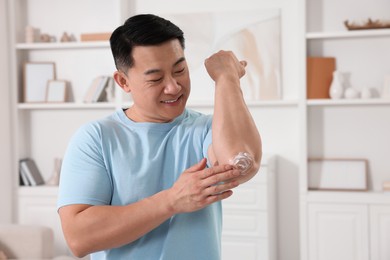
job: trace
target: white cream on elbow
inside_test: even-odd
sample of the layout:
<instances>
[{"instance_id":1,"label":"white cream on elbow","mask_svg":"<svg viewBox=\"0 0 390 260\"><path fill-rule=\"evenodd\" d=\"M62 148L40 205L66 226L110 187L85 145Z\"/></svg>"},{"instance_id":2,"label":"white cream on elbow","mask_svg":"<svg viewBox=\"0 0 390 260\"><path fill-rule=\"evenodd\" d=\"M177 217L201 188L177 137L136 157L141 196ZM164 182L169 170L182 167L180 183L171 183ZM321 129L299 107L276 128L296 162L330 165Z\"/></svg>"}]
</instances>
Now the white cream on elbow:
<instances>
[{"instance_id":1,"label":"white cream on elbow","mask_svg":"<svg viewBox=\"0 0 390 260\"><path fill-rule=\"evenodd\" d=\"M229 163L237 168L241 173L241 175L246 175L248 171L252 168L254 163L254 159L253 156L248 153L244 152L239 152L235 157L229 160Z\"/></svg>"}]
</instances>

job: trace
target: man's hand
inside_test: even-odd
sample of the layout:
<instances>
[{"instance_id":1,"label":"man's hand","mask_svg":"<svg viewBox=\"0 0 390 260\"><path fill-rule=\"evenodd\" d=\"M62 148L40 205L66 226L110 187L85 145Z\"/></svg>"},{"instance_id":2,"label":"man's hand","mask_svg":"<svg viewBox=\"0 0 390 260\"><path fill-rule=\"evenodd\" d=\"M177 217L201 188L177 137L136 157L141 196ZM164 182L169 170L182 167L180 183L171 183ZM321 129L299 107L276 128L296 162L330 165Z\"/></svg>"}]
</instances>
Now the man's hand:
<instances>
[{"instance_id":1,"label":"man's hand","mask_svg":"<svg viewBox=\"0 0 390 260\"><path fill-rule=\"evenodd\" d=\"M199 163L195 164L184 172L182 174L170 190L168 198L174 213L192 212L203 208L213 203L227 198L231 196L233 192L231 190L239 185L238 181L232 179L240 175L239 170L235 169L230 165L221 165L210 168L206 168L206 159L202 159Z\"/></svg>"},{"instance_id":2,"label":"man's hand","mask_svg":"<svg viewBox=\"0 0 390 260\"><path fill-rule=\"evenodd\" d=\"M245 68L248 62L244 61L239 61L232 51L223 51L221 50L211 56L205 60L205 66L208 73L213 80L217 82L220 77L225 75L226 76L232 76L235 78L239 79L245 75Z\"/></svg>"}]
</instances>

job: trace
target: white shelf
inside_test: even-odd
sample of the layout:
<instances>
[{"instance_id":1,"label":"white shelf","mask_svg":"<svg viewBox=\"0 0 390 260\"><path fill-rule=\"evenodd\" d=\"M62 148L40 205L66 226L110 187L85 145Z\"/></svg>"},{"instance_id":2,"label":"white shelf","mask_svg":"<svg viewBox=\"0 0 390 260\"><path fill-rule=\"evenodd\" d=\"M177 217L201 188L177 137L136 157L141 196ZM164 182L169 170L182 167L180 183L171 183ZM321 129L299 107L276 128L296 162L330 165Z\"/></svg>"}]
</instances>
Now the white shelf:
<instances>
[{"instance_id":1,"label":"white shelf","mask_svg":"<svg viewBox=\"0 0 390 260\"><path fill-rule=\"evenodd\" d=\"M19 195L24 196L29 196L27 197L34 196L40 196L44 197L51 196L57 196L59 187L58 186L40 185L38 186L20 186L18 190Z\"/></svg>"},{"instance_id":2,"label":"white shelf","mask_svg":"<svg viewBox=\"0 0 390 260\"><path fill-rule=\"evenodd\" d=\"M334 203L349 203L366 204L364 203L371 204L390 204L390 192L386 192L364 191L360 192L338 191L340 192L334 191L309 191L306 198L307 202L311 202Z\"/></svg>"},{"instance_id":3,"label":"white shelf","mask_svg":"<svg viewBox=\"0 0 390 260\"><path fill-rule=\"evenodd\" d=\"M326 39L330 39L351 38L360 38L373 37L377 37L390 36L390 29L373 29L369 30L358 30L350 31L328 32L310 32L306 34L306 38L309 40Z\"/></svg>"},{"instance_id":4,"label":"white shelf","mask_svg":"<svg viewBox=\"0 0 390 260\"><path fill-rule=\"evenodd\" d=\"M54 104L46 103L19 103L18 105L18 109L23 110L42 110L63 109L115 109L116 105L113 103L102 102L100 103L89 103L91 104L83 103L52 103Z\"/></svg>"},{"instance_id":5,"label":"white shelf","mask_svg":"<svg viewBox=\"0 0 390 260\"><path fill-rule=\"evenodd\" d=\"M110 46L109 42L107 41L92 41L90 42L70 42L62 43L64 42L42 43L20 43L16 44L16 49L19 50L52 50L69 49L73 49L94 48L109 48Z\"/></svg>"},{"instance_id":6,"label":"white shelf","mask_svg":"<svg viewBox=\"0 0 390 260\"><path fill-rule=\"evenodd\" d=\"M67 103L18 103L18 110L51 110L55 109L58 110L89 109L97 110L98 109L116 109L117 105L114 103L103 102L93 103ZM272 101L246 101L248 107L291 107L298 106L298 101L292 100L276 100ZM187 103L187 108L214 108L214 101L199 101L192 101ZM133 104L130 102L126 102L121 105L121 107L129 107Z\"/></svg>"},{"instance_id":7,"label":"white shelf","mask_svg":"<svg viewBox=\"0 0 390 260\"><path fill-rule=\"evenodd\" d=\"M273 107L298 106L298 100L261 100L257 101L246 101L248 107L259 107L263 106L268 107L268 106Z\"/></svg>"},{"instance_id":8,"label":"white shelf","mask_svg":"<svg viewBox=\"0 0 390 260\"><path fill-rule=\"evenodd\" d=\"M296 100L249 100L251 101L246 101L246 103L249 108L252 107L281 107L298 106L298 101ZM214 107L214 101L209 101L193 100L189 100L187 104L187 106L192 108L201 107Z\"/></svg>"},{"instance_id":9,"label":"white shelf","mask_svg":"<svg viewBox=\"0 0 390 260\"><path fill-rule=\"evenodd\" d=\"M307 100L307 105L310 106L341 106L362 105L390 105L390 99L384 99L378 98L376 99L341 99L337 100L327 99L317 99Z\"/></svg>"}]
</instances>

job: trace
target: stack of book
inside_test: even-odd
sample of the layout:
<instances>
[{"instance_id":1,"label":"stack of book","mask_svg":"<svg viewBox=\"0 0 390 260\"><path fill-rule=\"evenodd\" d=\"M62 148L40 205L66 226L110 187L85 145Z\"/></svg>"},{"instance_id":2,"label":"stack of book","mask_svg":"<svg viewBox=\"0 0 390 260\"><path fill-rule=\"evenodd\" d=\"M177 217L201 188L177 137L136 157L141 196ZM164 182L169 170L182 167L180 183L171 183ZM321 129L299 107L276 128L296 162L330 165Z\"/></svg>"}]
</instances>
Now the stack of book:
<instances>
[{"instance_id":1,"label":"stack of book","mask_svg":"<svg viewBox=\"0 0 390 260\"><path fill-rule=\"evenodd\" d=\"M21 185L28 186L33 186L40 185L44 184L44 180L36 164L35 165L35 161L29 158L25 158L20 160L20 173Z\"/></svg>"},{"instance_id":2,"label":"stack of book","mask_svg":"<svg viewBox=\"0 0 390 260\"><path fill-rule=\"evenodd\" d=\"M113 97L114 80L112 77L106 76L97 76L92 82L84 98L84 102L87 103L103 102L112 101Z\"/></svg>"}]
</instances>

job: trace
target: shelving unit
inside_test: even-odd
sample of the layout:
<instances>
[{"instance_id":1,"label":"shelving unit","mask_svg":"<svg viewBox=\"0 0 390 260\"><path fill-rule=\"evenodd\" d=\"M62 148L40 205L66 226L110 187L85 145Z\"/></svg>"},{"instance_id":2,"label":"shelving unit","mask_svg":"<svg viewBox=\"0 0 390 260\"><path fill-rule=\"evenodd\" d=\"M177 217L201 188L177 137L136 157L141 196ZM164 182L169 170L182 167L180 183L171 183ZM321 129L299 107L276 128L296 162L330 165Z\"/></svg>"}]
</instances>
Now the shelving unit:
<instances>
[{"instance_id":1,"label":"shelving unit","mask_svg":"<svg viewBox=\"0 0 390 260\"><path fill-rule=\"evenodd\" d=\"M111 29L123 21L121 9L132 5L127 1L117 0L113 2L109 1L102 1L98 4L100 9L87 14L78 12L79 8L89 9L88 6L96 8L96 3L92 1L57 1L55 4L49 1L45 2L35 0L29 1L21 1L8 1L10 20L11 45L13 50L12 59L12 76L13 102L14 106L13 115L16 119L14 123L15 134L13 143L15 144L14 169L18 173L18 159L26 157L32 157L36 162L45 179L49 179L52 169L52 158L57 157L62 157L68 139L78 126L82 123L110 113L119 106L123 99L120 89L116 88L116 100L112 103L93 103L89 104L83 103L83 98L94 77L101 75L111 75L114 67L108 42L78 42L24 43L25 26L29 25L40 29L42 33L53 35L58 39L63 31L71 32L77 37L84 32L97 32ZM56 66L56 79L67 80L72 90L74 101L63 103L23 103L23 63L36 61L53 61ZM65 139L59 139L52 135L48 135L47 132L64 134ZM72 14L72 20L67 19L66 25L58 22L64 19L64 15ZM50 13L42 14L42 4L46 5ZM131 9L127 9L127 15L131 14ZM106 21L102 25L101 18ZM45 120L45 116L53 120ZM82 25L78 21L85 21ZM76 115L75 119L68 121ZM52 23L47 23L49 18ZM57 128L62 125L61 129Z\"/></svg>"},{"instance_id":2,"label":"shelving unit","mask_svg":"<svg viewBox=\"0 0 390 260\"><path fill-rule=\"evenodd\" d=\"M390 132L390 123L387 119L390 114L390 99L380 98L384 76L389 74L390 29L347 31L343 24L344 19L366 19L365 15L378 18L384 18L384 10L390 8L389 3L380 0L372 2L368 1L353 2L348 0L342 6L355 6L351 8L344 8L336 1L331 0L322 2L307 0L306 18L307 16L306 50L307 56L336 57L336 70L349 73L351 86L361 91L363 87L370 87L378 95L374 98L366 99L314 99L306 100L306 115L307 147L305 152L307 158L366 158L368 162L368 192L309 191L307 179L311 174L307 169L302 171L301 186L301 259L317 260L322 259L389 259L390 253L384 246L390 243L390 239L380 234L378 230L390 231L388 223L390 219L388 212L390 208L390 196L382 192L382 182L390 179L390 163L384 154L390 154L390 140L387 133ZM384 218L379 221L377 217L382 212ZM364 10L363 6L367 7L364 13L358 10Z\"/></svg>"},{"instance_id":3,"label":"shelving unit","mask_svg":"<svg viewBox=\"0 0 390 260\"><path fill-rule=\"evenodd\" d=\"M315 139L323 140L330 133L345 132L350 131L362 137L366 136L378 143L386 136L374 134L372 127L377 124L382 129L390 129L390 125L384 119L390 110L390 100L379 97L367 99L340 99L336 100L318 99L311 99L306 101L308 116L307 120L308 130L308 157L313 157L320 155L324 157L334 157L335 149L337 154L347 156L356 156L359 152L351 150L348 145L334 144L335 148L330 150L323 146L318 147ZM390 64L389 60L383 59L379 62L384 66L374 67L366 62L356 62L361 60L359 56L367 57L371 55L375 57L387 55L389 48L387 44L390 40L390 29L349 31L336 27L341 31L336 31L334 21L319 21L307 20L308 30L316 31L306 33L307 49L307 55L320 54L320 56L332 56L336 58L337 70L350 72L351 77L356 77L355 81L350 82L352 86L360 90L362 86L357 84L358 78L365 82L378 83L373 89L380 95L384 77L387 71L381 67L388 68ZM322 8L323 12L319 14L318 2L307 0L309 18L318 19L322 17L327 17L326 11L330 12L337 10L342 17L334 17L340 23L349 15L354 16L352 10L346 10L342 14L335 1L330 1ZM390 174L384 174L378 178L373 167L369 173L371 178L376 182L370 187L370 191L380 191L380 182L390 178ZM376 155L371 149L370 151L360 151L361 157L370 157L374 165L379 163L386 168L388 164L380 159L375 159ZM363 53L361 49L361 41L374 40L375 49L368 45ZM389 152L383 144L377 148L379 154ZM354 120L359 117L359 123L362 127L353 128L354 123L348 120ZM349 49L348 54L341 53L339 48L345 50L346 44ZM322 136L317 135L309 129L315 129L322 132ZM328 147L332 147L332 139L327 139ZM366 69L364 76L360 73L362 66ZM365 122L369 122L375 125L364 127ZM344 124L332 124L332 122L341 122L345 119ZM382 7L377 7L376 12L380 14ZM382 77L377 74L376 69L382 73ZM337 40L337 45L328 43ZM335 114L344 115L344 119ZM323 125L316 127L313 123ZM367 113L362 113L363 108ZM318 120L318 116L323 117Z\"/></svg>"},{"instance_id":4,"label":"shelving unit","mask_svg":"<svg viewBox=\"0 0 390 260\"><path fill-rule=\"evenodd\" d=\"M54 241L56 254L70 254L63 237L56 209L58 186L43 186L29 187L19 186L18 168L20 158L30 157L34 159L45 180L49 179L54 168L54 158L62 158L68 142L73 133L84 123L110 114L126 101L119 88L115 88L115 101L110 103L83 103L83 98L93 79L100 75L111 75L114 70L114 66L108 41L86 42L72 42L24 43L24 27L29 25L39 28L41 32L53 35L58 39L64 31L74 34L77 38L82 33L108 31L122 23L134 10L132 6L132 1L122 0L96 2L88 0L78 1L73 0L65 1L13 0L8 2L10 34L11 66L12 112L14 133L12 142L13 146L13 188L15 200L14 215L15 222L22 224L36 224L47 225L53 229L55 236ZM62 103L23 103L23 63L38 61L53 61L56 66L56 79L69 81L73 94L73 101ZM81 12L81 10L95 10L92 12ZM42 8L50 11L44 12Z\"/></svg>"}]
</instances>

